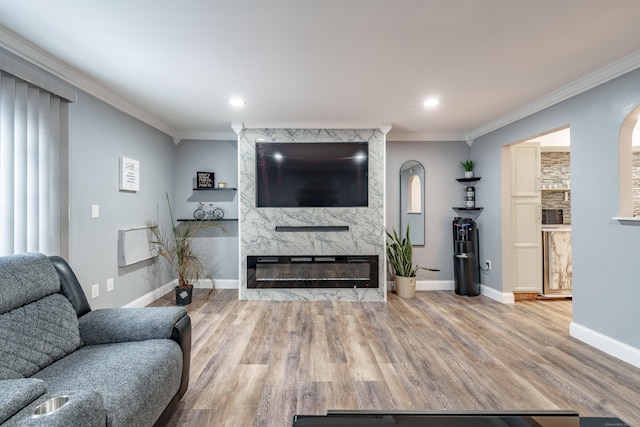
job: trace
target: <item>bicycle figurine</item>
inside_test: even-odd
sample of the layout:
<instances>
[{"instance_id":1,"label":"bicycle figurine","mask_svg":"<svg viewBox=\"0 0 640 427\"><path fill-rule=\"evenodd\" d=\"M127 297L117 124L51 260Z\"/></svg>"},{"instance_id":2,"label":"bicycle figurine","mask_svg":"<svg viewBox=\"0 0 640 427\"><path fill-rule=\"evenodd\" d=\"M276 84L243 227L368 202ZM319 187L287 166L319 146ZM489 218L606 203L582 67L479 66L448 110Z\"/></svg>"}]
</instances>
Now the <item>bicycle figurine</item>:
<instances>
[{"instance_id":1,"label":"bicycle figurine","mask_svg":"<svg viewBox=\"0 0 640 427\"><path fill-rule=\"evenodd\" d=\"M213 204L206 205L203 203L198 203L198 208L194 211L193 215L196 220L205 220L209 219L214 220L219 220L223 219L224 215L224 211L218 207L213 207Z\"/></svg>"}]
</instances>

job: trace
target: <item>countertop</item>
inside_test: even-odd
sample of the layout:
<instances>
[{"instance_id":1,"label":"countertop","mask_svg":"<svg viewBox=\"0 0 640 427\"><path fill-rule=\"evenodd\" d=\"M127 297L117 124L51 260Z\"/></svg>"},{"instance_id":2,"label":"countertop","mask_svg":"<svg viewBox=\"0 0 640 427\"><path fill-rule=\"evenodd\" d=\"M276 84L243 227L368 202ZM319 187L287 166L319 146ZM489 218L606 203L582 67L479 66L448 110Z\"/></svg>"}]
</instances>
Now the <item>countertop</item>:
<instances>
[{"instance_id":1,"label":"countertop","mask_svg":"<svg viewBox=\"0 0 640 427\"><path fill-rule=\"evenodd\" d=\"M540 227L542 227L542 231L571 231L571 225L569 224L544 224Z\"/></svg>"}]
</instances>

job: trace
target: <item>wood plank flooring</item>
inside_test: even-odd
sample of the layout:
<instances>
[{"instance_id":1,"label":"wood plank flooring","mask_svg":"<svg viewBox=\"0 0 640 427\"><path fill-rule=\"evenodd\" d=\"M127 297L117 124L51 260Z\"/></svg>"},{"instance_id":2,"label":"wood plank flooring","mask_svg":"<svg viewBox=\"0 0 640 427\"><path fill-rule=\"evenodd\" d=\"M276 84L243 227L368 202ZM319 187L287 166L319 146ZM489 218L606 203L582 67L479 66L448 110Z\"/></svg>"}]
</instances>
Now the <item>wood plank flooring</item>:
<instances>
[{"instance_id":1,"label":"wood plank flooring","mask_svg":"<svg viewBox=\"0 0 640 427\"><path fill-rule=\"evenodd\" d=\"M237 301L237 290L221 290L207 300L206 291L196 290L193 303L187 307L193 323L191 378L188 391L170 422L170 426L231 426L290 427L294 414L325 414L328 409L393 410L575 410L583 416L616 416L633 426L640 426L640 370L570 337L571 302L566 300L524 301L511 305L503 305L485 297L460 297L449 291L418 292L415 299L405 300L390 293L388 303ZM151 304L155 306L174 305L172 293Z\"/></svg>"}]
</instances>

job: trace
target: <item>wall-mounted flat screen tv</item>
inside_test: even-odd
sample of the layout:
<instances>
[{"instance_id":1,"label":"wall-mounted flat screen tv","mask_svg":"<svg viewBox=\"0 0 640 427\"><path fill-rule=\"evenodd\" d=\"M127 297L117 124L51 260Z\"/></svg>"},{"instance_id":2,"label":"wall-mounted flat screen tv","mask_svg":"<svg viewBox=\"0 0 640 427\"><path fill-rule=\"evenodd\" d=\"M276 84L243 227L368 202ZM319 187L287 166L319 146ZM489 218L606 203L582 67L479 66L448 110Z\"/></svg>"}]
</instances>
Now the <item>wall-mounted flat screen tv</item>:
<instances>
[{"instance_id":1,"label":"wall-mounted flat screen tv","mask_svg":"<svg viewBox=\"0 0 640 427\"><path fill-rule=\"evenodd\" d=\"M257 207L368 207L368 142L322 143L302 143L256 142Z\"/></svg>"}]
</instances>

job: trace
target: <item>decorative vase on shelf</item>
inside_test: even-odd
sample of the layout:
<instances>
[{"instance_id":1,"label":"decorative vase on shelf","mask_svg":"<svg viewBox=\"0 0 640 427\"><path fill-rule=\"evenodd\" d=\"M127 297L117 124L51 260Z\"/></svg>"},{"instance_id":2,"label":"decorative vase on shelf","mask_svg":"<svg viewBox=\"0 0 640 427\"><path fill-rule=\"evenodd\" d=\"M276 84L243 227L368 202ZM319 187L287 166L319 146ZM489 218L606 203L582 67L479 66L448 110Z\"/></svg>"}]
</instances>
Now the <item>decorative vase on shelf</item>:
<instances>
[{"instance_id":1,"label":"decorative vase on shelf","mask_svg":"<svg viewBox=\"0 0 640 427\"><path fill-rule=\"evenodd\" d=\"M475 165L474 161L469 159L463 162L460 162L460 164L463 168L465 172L465 178L473 178L473 170Z\"/></svg>"}]
</instances>

